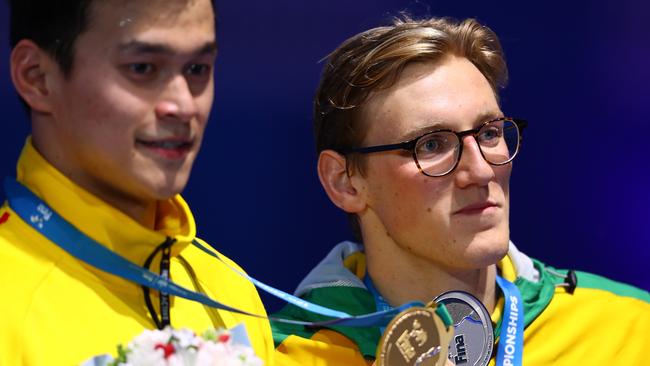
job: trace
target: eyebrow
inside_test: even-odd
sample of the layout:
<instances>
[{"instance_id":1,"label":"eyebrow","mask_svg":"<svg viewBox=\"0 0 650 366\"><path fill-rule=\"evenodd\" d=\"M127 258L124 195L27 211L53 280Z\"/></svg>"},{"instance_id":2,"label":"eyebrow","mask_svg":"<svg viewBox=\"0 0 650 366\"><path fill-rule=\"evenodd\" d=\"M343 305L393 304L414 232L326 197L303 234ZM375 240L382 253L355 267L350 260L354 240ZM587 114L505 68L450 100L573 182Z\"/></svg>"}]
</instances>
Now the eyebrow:
<instances>
[{"instance_id":1,"label":"eyebrow","mask_svg":"<svg viewBox=\"0 0 650 366\"><path fill-rule=\"evenodd\" d=\"M506 117L500 109L497 111L487 111L480 114L479 115L476 120L475 123L476 126L483 123L496 119Z\"/></svg>"},{"instance_id":2,"label":"eyebrow","mask_svg":"<svg viewBox=\"0 0 650 366\"><path fill-rule=\"evenodd\" d=\"M153 54L172 55L178 52L168 45L160 43L153 43L134 40L123 44L118 47L119 52L131 54ZM208 55L215 54L217 50L217 46L215 41L210 41L199 47L195 50L190 52L191 54L202 55Z\"/></svg>"},{"instance_id":3,"label":"eyebrow","mask_svg":"<svg viewBox=\"0 0 650 366\"><path fill-rule=\"evenodd\" d=\"M400 141L409 141L425 134L437 130L447 128L447 123L443 121L435 120L437 121L432 121L425 126L419 127L408 131L403 135L401 136Z\"/></svg>"}]
</instances>

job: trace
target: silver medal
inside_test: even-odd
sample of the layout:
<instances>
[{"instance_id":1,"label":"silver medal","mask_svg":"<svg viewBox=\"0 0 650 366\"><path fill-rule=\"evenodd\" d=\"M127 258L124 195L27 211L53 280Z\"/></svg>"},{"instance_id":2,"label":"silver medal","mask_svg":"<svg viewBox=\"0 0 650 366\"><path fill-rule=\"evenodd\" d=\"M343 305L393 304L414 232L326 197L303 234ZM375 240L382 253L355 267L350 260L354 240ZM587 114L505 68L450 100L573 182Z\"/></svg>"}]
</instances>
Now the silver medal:
<instances>
[{"instance_id":1,"label":"silver medal","mask_svg":"<svg viewBox=\"0 0 650 366\"><path fill-rule=\"evenodd\" d=\"M456 365L462 365L483 366L487 365L491 357L493 346L493 329L491 320L486 308L477 298L467 292L459 291L450 291L442 294L434 299L435 302L444 304L452 318L454 327L454 337L449 345L448 358Z\"/></svg>"}]
</instances>

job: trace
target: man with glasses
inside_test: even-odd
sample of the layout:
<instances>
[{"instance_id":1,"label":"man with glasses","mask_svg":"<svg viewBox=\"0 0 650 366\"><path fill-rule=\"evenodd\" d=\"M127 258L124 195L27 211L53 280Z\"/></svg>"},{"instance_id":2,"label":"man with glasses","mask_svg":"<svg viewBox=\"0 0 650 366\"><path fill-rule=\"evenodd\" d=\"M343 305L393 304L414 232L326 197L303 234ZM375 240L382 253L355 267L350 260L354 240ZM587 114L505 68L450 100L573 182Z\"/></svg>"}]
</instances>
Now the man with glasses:
<instances>
[{"instance_id":1,"label":"man with glasses","mask_svg":"<svg viewBox=\"0 0 650 366\"><path fill-rule=\"evenodd\" d=\"M515 352L529 365L568 364L643 364L650 341L650 297L648 292L586 273L557 270L523 254L509 240L509 182L513 161L519 152L526 121L507 116L499 107L497 90L506 84L507 70L499 41L492 31L473 20L457 22L446 19L402 20L388 26L372 29L348 39L328 57L315 100L314 124L320 181L333 203L348 213L359 243L343 241L301 282L295 293L308 300L354 314L368 313L415 301L426 303L452 290L457 298L476 298L485 307L488 320L481 324L490 330L483 344L464 344L460 330L465 319L452 319L457 333L450 354L453 362L516 364ZM356 328L334 327L308 328L273 324L278 358L293 357L300 364L363 365L373 363L384 327ZM320 319L289 304L276 315L303 320ZM469 354L482 345L485 352L468 361Z\"/></svg>"}]
</instances>

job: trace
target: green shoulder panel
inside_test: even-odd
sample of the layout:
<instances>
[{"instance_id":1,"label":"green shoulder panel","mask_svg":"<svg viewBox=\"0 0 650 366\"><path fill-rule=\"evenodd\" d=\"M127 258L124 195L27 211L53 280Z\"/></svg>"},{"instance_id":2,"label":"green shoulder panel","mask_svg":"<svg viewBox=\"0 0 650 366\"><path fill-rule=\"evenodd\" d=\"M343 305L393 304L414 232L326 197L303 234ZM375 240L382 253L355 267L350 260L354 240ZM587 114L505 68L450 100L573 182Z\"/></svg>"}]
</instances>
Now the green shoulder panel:
<instances>
[{"instance_id":1,"label":"green shoulder panel","mask_svg":"<svg viewBox=\"0 0 650 366\"><path fill-rule=\"evenodd\" d=\"M354 315L365 314L376 311L376 306L372 295L365 289L353 287L340 287L327 287L313 289L301 298L310 302ZM375 357L376 348L380 338L380 330L376 327L354 327L332 326L327 328L337 331L350 339L357 344L361 353L367 357ZM275 346L279 346L288 336L293 335L310 338L321 328L309 327L278 322L272 320L271 324ZM305 321L322 321L330 318L307 311L292 305L287 305L280 311L271 315L272 317Z\"/></svg>"},{"instance_id":2,"label":"green shoulder panel","mask_svg":"<svg viewBox=\"0 0 650 366\"><path fill-rule=\"evenodd\" d=\"M606 291L618 296L635 298L642 301L650 303L650 294L648 291L623 283L619 282L591 273L579 271L575 271L577 279L577 288L590 289L594 289ZM567 274L568 270L562 269L556 269L547 265L547 268L563 276ZM555 284L560 283L564 280L562 277L556 275L552 277Z\"/></svg>"},{"instance_id":3,"label":"green shoulder panel","mask_svg":"<svg viewBox=\"0 0 650 366\"><path fill-rule=\"evenodd\" d=\"M272 319L270 321L274 343L276 348L290 335L294 335L309 339L315 334L315 329L295 324L284 323L277 320ZM278 312L270 315L273 318L279 318L291 320L305 320L300 315L301 310L293 305L287 305Z\"/></svg>"},{"instance_id":4,"label":"green shoulder panel","mask_svg":"<svg viewBox=\"0 0 650 366\"><path fill-rule=\"evenodd\" d=\"M585 272L578 272L577 273L578 280L577 284L578 288L585 288L605 290L619 296L636 298L645 302L650 303L650 294L648 291L640 289L630 285L614 281L601 276Z\"/></svg>"}]
</instances>

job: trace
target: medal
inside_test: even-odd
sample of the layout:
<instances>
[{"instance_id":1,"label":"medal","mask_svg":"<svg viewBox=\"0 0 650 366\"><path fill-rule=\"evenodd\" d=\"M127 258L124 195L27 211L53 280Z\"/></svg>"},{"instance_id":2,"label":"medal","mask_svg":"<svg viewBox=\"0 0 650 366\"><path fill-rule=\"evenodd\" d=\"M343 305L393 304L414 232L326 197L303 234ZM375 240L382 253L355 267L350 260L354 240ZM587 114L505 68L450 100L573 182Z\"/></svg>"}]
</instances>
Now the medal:
<instances>
[{"instance_id":1,"label":"medal","mask_svg":"<svg viewBox=\"0 0 650 366\"><path fill-rule=\"evenodd\" d=\"M414 307L403 311L393 318L386 328L379 343L376 360L377 366L391 366L412 365L443 366L447 358L447 346L451 340L453 334L451 328L447 328L435 312L435 303L433 308Z\"/></svg>"},{"instance_id":2,"label":"medal","mask_svg":"<svg viewBox=\"0 0 650 366\"><path fill-rule=\"evenodd\" d=\"M452 318L454 327L454 335L449 345L448 349L449 359L456 365L462 365L483 366L487 365L492 355L493 343L493 329L491 320L486 308L477 298L468 293L460 291L450 291L442 294L435 298L434 302L444 304Z\"/></svg>"}]
</instances>

